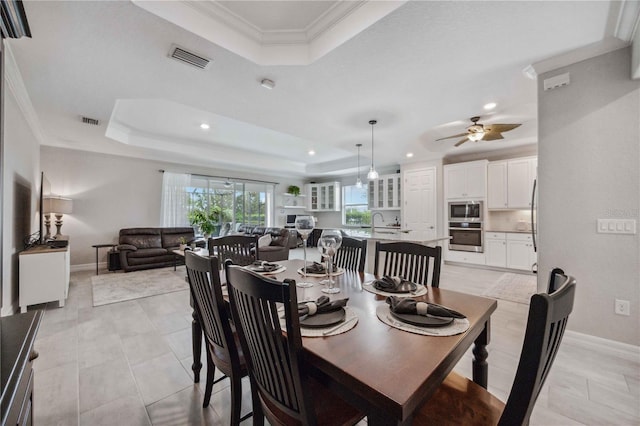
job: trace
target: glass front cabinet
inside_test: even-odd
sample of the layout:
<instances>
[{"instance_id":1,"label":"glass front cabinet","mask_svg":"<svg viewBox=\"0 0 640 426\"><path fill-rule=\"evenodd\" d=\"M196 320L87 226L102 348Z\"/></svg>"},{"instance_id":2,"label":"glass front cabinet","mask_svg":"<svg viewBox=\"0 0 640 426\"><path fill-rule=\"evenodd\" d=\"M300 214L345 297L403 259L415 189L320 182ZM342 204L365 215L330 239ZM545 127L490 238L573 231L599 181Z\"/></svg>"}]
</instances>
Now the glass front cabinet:
<instances>
[{"instance_id":1,"label":"glass front cabinet","mask_svg":"<svg viewBox=\"0 0 640 426\"><path fill-rule=\"evenodd\" d=\"M306 184L305 186L307 197L307 211L340 211L341 206L340 197L340 182L330 182L328 183L320 183Z\"/></svg>"},{"instance_id":2,"label":"glass front cabinet","mask_svg":"<svg viewBox=\"0 0 640 426\"><path fill-rule=\"evenodd\" d=\"M370 210L397 210L401 208L401 179L400 174L395 174L391 175L384 175L375 180L369 181L368 188L369 197L368 202Z\"/></svg>"}]
</instances>

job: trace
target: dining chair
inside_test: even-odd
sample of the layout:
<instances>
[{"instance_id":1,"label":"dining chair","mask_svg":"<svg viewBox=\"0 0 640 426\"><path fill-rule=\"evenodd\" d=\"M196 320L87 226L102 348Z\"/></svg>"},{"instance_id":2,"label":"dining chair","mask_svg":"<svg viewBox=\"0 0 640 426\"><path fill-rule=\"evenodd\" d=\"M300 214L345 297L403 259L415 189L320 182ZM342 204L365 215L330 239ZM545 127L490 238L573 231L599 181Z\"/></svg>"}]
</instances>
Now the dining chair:
<instances>
[{"instance_id":1,"label":"dining chair","mask_svg":"<svg viewBox=\"0 0 640 426\"><path fill-rule=\"evenodd\" d=\"M334 262L337 266L345 269L356 270L361 273L364 272L367 246L367 239L362 240L346 236L343 236L341 245L334 257Z\"/></svg>"},{"instance_id":2,"label":"dining chair","mask_svg":"<svg viewBox=\"0 0 640 426\"><path fill-rule=\"evenodd\" d=\"M254 400L254 424L262 424L265 416L271 425L355 425L364 415L308 374L308 368L305 364L297 305L295 280L285 279L283 283L233 265L227 260L225 269L233 320L238 328L241 345L246 356ZM285 322L283 330L280 319L283 315ZM277 304L283 304L283 312L279 310Z\"/></svg>"},{"instance_id":3,"label":"dining chair","mask_svg":"<svg viewBox=\"0 0 640 426\"><path fill-rule=\"evenodd\" d=\"M432 267L431 282L432 287L439 287L439 282L442 253L442 249L440 246L432 247L416 243L408 242L394 242L384 243L376 241L376 248L374 262L374 274L377 276L389 275L387 276L401 276L410 281L419 284L428 285L430 263L433 263ZM384 262L381 267L380 260L380 256L384 257Z\"/></svg>"},{"instance_id":4,"label":"dining chair","mask_svg":"<svg viewBox=\"0 0 640 426\"><path fill-rule=\"evenodd\" d=\"M557 290L561 285L564 281L565 276L564 271L560 268L553 268L550 274L548 286L548 294L551 294Z\"/></svg>"},{"instance_id":5,"label":"dining chair","mask_svg":"<svg viewBox=\"0 0 640 426\"><path fill-rule=\"evenodd\" d=\"M552 294L542 293L531 296L528 320L521 354L511 391L505 404L486 390L472 381L454 372L450 373L434 394L418 411L414 418L414 425L476 425L527 425L538 396L552 365L560 345L568 319L573 307L576 283L573 277L564 275L563 284Z\"/></svg>"},{"instance_id":6,"label":"dining chair","mask_svg":"<svg viewBox=\"0 0 640 426\"><path fill-rule=\"evenodd\" d=\"M229 258L235 264L245 266L254 262L258 257L258 253L259 249L257 244L258 236L238 235L228 235L223 237L211 238L208 240L209 256L216 256L222 262Z\"/></svg>"},{"instance_id":7,"label":"dining chair","mask_svg":"<svg viewBox=\"0 0 640 426\"><path fill-rule=\"evenodd\" d=\"M223 297L220 279L219 264L218 258L201 256L188 251L185 255L185 261L190 291L199 320L205 337L207 360L207 375L203 407L207 407L210 402L213 385L228 377L231 383L231 425L236 426L242 421L250 417L251 413L241 418L242 387L241 379L248 375L247 363L237 340L237 336L231 323L228 306ZM216 367L225 375L214 381L214 376Z\"/></svg>"}]
</instances>

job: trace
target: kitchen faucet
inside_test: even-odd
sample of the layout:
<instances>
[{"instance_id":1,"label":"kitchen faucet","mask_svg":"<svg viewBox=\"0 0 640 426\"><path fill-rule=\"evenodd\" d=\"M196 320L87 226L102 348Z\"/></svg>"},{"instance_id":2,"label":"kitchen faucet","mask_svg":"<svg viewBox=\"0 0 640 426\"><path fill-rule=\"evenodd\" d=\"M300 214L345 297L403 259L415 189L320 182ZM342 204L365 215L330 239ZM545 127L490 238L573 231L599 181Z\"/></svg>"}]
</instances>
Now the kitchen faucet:
<instances>
[{"instance_id":1,"label":"kitchen faucet","mask_svg":"<svg viewBox=\"0 0 640 426\"><path fill-rule=\"evenodd\" d=\"M379 215L381 218L382 222L384 222L384 218L381 212L376 212L372 214L371 219L371 226L372 232L375 228L375 219L376 215Z\"/></svg>"}]
</instances>

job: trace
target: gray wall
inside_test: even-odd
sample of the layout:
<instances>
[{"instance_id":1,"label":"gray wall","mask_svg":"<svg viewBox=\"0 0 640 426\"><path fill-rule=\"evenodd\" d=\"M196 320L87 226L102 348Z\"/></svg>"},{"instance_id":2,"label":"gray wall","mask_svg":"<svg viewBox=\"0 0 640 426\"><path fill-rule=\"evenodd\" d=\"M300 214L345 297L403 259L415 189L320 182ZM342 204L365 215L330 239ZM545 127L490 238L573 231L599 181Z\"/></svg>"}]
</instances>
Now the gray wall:
<instances>
[{"instance_id":1,"label":"gray wall","mask_svg":"<svg viewBox=\"0 0 640 426\"><path fill-rule=\"evenodd\" d=\"M596 219L601 218L638 218L640 209L640 81L630 79L630 48L625 48L540 75L538 79L539 117L539 211L539 290L545 288L548 271L555 266L562 267L568 273L576 276L578 282L574 312L567 327L575 331L640 346L639 312L640 308L640 240L639 235L596 234ZM572 84L547 92L542 91L543 79L569 71ZM614 315L615 298L631 301L631 316Z\"/></svg>"},{"instance_id":2,"label":"gray wall","mask_svg":"<svg viewBox=\"0 0 640 426\"><path fill-rule=\"evenodd\" d=\"M160 214L162 177L160 169L176 172L223 176L233 179L238 174L227 170L209 169L185 165L42 146L41 151L42 168L50 181L53 193L73 198L73 214L63 216L62 234L70 236L72 270L95 268L95 250L90 245L104 243L117 243L118 233L121 228L144 226L161 226ZM271 176L253 175L242 173L243 178L277 182L275 205L282 206L282 195L290 184L302 185L302 181L289 178L275 178ZM274 221L276 225L284 223L284 219L276 207ZM106 262L106 249L101 249L99 262Z\"/></svg>"},{"instance_id":3,"label":"gray wall","mask_svg":"<svg viewBox=\"0 0 640 426\"><path fill-rule=\"evenodd\" d=\"M40 163L39 144L29 127L8 84L5 89L4 139L3 186L2 190L3 204L3 229L2 308L1 312L2 316L14 314L18 308L19 270L18 253L24 248L22 240L30 234L39 230L37 217L40 186Z\"/></svg>"}]
</instances>

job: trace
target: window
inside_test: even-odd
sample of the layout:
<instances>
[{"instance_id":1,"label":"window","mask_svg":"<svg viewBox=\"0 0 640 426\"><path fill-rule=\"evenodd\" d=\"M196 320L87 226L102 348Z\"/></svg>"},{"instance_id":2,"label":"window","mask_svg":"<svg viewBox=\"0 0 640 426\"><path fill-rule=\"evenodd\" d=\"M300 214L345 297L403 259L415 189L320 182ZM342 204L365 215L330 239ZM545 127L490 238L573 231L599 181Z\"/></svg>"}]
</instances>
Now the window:
<instances>
[{"instance_id":1,"label":"window","mask_svg":"<svg viewBox=\"0 0 640 426\"><path fill-rule=\"evenodd\" d=\"M354 185L350 186L343 186L343 216L342 221L343 225L351 226L370 225L371 221L371 213L368 206L368 189L366 183L361 189Z\"/></svg>"},{"instance_id":2,"label":"window","mask_svg":"<svg viewBox=\"0 0 640 426\"><path fill-rule=\"evenodd\" d=\"M263 183L250 183L225 181L196 176L192 176L191 183L186 189L189 196L188 208L190 220L197 212L205 212L208 216L205 221L209 222L212 226L199 229L200 232L216 236L235 230L240 224L269 226L273 221L273 213L274 185Z\"/></svg>"}]
</instances>

